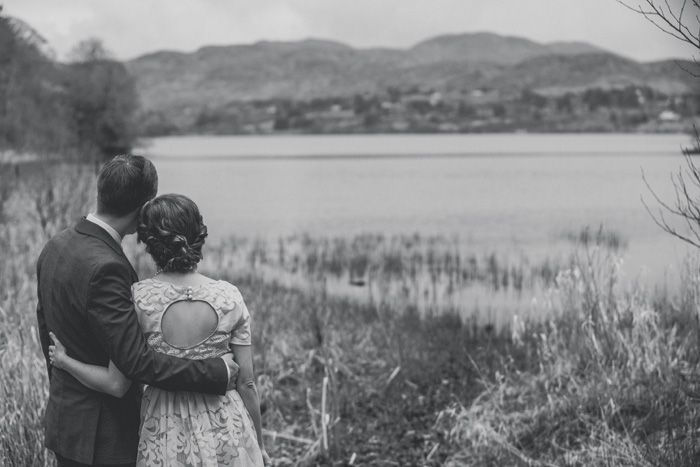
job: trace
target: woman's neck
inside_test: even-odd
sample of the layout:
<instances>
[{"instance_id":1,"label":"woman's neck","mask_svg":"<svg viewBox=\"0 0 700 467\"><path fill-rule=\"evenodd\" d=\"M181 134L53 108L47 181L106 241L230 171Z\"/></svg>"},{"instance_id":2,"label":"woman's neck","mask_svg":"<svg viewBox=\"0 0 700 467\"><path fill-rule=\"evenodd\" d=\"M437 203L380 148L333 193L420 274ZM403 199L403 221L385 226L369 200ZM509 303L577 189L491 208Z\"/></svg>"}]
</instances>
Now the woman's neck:
<instances>
[{"instance_id":1,"label":"woman's neck","mask_svg":"<svg viewBox=\"0 0 700 467\"><path fill-rule=\"evenodd\" d=\"M212 281L211 279L199 273L196 270L184 272L162 271L158 271L153 277L159 281L168 282L177 285L195 285L207 283Z\"/></svg>"}]
</instances>

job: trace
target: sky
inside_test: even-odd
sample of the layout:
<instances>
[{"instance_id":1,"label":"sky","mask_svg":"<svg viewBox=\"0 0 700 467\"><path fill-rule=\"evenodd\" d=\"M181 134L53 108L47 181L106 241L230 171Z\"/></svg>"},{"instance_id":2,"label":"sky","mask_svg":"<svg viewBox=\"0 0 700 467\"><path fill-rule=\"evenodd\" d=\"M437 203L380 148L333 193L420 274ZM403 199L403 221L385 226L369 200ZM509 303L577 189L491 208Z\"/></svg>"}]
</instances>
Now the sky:
<instances>
[{"instance_id":1,"label":"sky","mask_svg":"<svg viewBox=\"0 0 700 467\"><path fill-rule=\"evenodd\" d=\"M0 0L4 14L22 19L44 37L59 59L65 59L70 50L81 40L99 38L116 59L126 60L160 50L191 52L205 45L249 44L262 40L300 40L310 38L335 40L357 48L381 47L408 48L423 40L440 35L487 31L526 38L541 43L560 41L584 41L637 61L651 61L672 58L700 58L700 52L661 31L641 15L630 10L615 0L177 0ZM636 6L645 0L625 0L629 6ZM673 4L682 0L669 0Z\"/></svg>"}]
</instances>

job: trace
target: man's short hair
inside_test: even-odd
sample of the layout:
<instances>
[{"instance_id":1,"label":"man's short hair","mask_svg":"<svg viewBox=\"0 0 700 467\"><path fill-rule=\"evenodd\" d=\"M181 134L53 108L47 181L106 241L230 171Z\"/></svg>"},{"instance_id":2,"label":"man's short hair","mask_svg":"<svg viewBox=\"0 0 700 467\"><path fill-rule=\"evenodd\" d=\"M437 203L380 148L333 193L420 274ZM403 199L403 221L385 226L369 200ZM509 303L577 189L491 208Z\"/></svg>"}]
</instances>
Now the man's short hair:
<instances>
[{"instance_id":1,"label":"man's short hair","mask_svg":"<svg viewBox=\"0 0 700 467\"><path fill-rule=\"evenodd\" d=\"M118 216L124 216L140 208L148 201L156 197L158 186L158 179L157 172L153 164L142 156L129 154L117 156L105 164L98 175L97 186L97 200L98 212L109 215Z\"/></svg>"}]
</instances>

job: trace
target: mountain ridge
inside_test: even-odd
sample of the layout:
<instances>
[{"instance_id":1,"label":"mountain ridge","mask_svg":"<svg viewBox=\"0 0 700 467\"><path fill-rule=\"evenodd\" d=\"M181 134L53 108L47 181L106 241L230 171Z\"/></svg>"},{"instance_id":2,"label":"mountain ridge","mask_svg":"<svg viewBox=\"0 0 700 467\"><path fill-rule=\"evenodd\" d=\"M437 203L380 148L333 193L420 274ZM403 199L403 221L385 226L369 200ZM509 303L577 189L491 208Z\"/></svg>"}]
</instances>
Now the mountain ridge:
<instances>
[{"instance_id":1,"label":"mountain ridge","mask_svg":"<svg viewBox=\"0 0 700 467\"><path fill-rule=\"evenodd\" d=\"M223 106L233 102L278 99L300 100L369 94L383 94L390 88L435 90L446 96L455 96L486 88L504 94L516 94L523 91L566 92L598 87L648 86L663 92L681 94L697 91L697 81L672 61L641 63L583 42L555 42L544 44L520 37L478 31L478 33L448 34L427 39L405 49L383 48L358 49L336 41L314 38L292 41L260 41L250 44L204 46L193 52L157 51L126 62L126 66L135 78L138 92L145 110L170 114L183 111L194 113ZM681 65L696 70L698 66L689 60Z\"/></svg>"}]
</instances>

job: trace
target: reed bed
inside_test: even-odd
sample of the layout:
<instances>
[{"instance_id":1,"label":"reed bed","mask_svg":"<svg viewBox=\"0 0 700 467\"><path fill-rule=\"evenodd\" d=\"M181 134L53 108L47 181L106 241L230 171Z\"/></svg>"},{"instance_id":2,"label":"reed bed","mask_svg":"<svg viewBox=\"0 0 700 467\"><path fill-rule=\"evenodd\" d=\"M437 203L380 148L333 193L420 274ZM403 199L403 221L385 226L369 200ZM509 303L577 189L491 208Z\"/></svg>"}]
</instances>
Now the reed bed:
<instances>
[{"instance_id":1,"label":"reed bed","mask_svg":"<svg viewBox=\"0 0 700 467\"><path fill-rule=\"evenodd\" d=\"M448 465L486 465L571 466L694 466L700 464L700 445L697 441L700 428L700 390L698 323L698 261L693 258L688 260L682 289L673 302L656 302L641 288L623 289L617 280L618 262L615 256L601 248L584 247L577 259L577 268L560 271L545 307L554 310L556 317L539 324L520 323L512 327L512 341L533 355L533 360L521 366L506 358L498 370L486 369L482 375L483 392L470 404L458 403L440 413L438 426L458 449Z\"/></svg>"},{"instance_id":2,"label":"reed bed","mask_svg":"<svg viewBox=\"0 0 700 467\"><path fill-rule=\"evenodd\" d=\"M44 359L41 353L36 326L36 283L35 266L39 251L49 236L68 225L77 213L87 208L85 201L95 179L81 167L56 166L49 168L25 168L33 174L22 177L17 169L4 167L0 174L0 285L0 466L41 466L48 465L43 448L43 411L48 388L48 378Z\"/></svg>"},{"instance_id":3,"label":"reed bed","mask_svg":"<svg viewBox=\"0 0 700 467\"><path fill-rule=\"evenodd\" d=\"M539 315L530 315L532 299L543 295L553 283L558 271L570 267L571 256L564 253L532 261L521 251L475 251L458 239L438 236L404 235L389 236L367 234L344 238L333 238L298 235L274 239L229 238L210 249L210 256L216 258L218 268L246 272L296 288L308 290L322 286L327 293L379 305L388 300L395 306L416 308L422 317L447 311L459 314L466 321L473 321L479 326L489 326L501 329L508 326L514 309L530 319L540 319Z\"/></svg>"},{"instance_id":4,"label":"reed bed","mask_svg":"<svg viewBox=\"0 0 700 467\"><path fill-rule=\"evenodd\" d=\"M301 290L264 277L254 268L242 267L237 264L236 249L223 244L208 250L203 272L231 281L240 287L254 316L255 361L265 412L265 424L270 452L276 459L276 465L325 465L332 460L354 456L359 462L376 451L367 452L360 439L366 418L353 410L359 401L367 411L393 397L392 388L405 380L416 396L423 383L416 383L427 370L422 362L432 350L430 342L432 331L423 333L415 310L398 314L387 299L372 304L329 294L322 281L312 280ZM0 466L52 466L53 458L43 449L42 422L48 384L46 369L35 326L36 288L35 263L41 248L48 238L92 208L95 178L91 170L67 166L55 166L47 170L23 167L19 176L15 170L2 170L0 186L12 188L3 191L0 233L0 392ZM131 239L124 245L143 278L153 272L151 261ZM456 349L462 340L462 328L457 321L444 321ZM409 328L414 335L415 342L408 346ZM355 443L344 443L348 439L356 439Z\"/></svg>"},{"instance_id":5,"label":"reed bed","mask_svg":"<svg viewBox=\"0 0 700 467\"><path fill-rule=\"evenodd\" d=\"M472 251L455 239L438 237L363 235L350 238L323 238L304 235L275 240L234 238L206 247L202 272L229 281L239 286L252 313L255 366L263 405L266 444L276 466L347 465L602 465L696 465L698 375L698 307L700 297L697 264L689 263L681 292L657 297L640 287L629 288L618 282L618 255L623 240L610 233L570 235L579 246L571 255L532 262L522 254ZM95 178L92 170L63 166L29 171L0 170L0 374L0 466L53 466L51 456L42 449L42 420L48 382L35 328L36 282L34 267L40 248L48 237L91 209ZM142 278L155 272L148 256L130 239L124 246Z\"/></svg>"}]
</instances>

